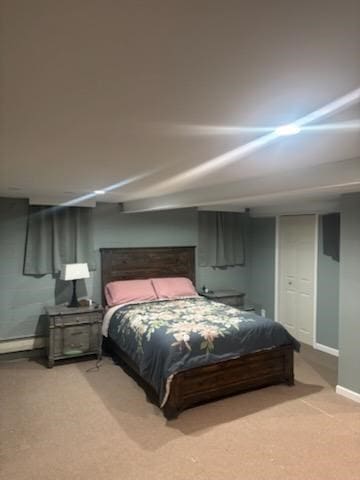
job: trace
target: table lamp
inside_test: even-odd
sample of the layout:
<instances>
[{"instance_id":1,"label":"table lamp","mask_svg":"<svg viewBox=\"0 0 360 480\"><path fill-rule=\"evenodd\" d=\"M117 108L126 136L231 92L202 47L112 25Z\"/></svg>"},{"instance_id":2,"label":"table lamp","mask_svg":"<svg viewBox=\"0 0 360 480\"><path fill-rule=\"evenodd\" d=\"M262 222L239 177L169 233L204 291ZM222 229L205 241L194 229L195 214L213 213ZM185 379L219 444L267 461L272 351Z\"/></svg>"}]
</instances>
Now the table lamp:
<instances>
[{"instance_id":1,"label":"table lamp","mask_svg":"<svg viewBox=\"0 0 360 480\"><path fill-rule=\"evenodd\" d=\"M90 274L89 275L88 263L74 263L72 264L63 264L61 270L60 279L63 280L68 281L72 280L73 284L73 292L71 301L68 305L68 307L73 308L79 307L80 305L77 298L76 289L76 280L80 279L89 278Z\"/></svg>"}]
</instances>

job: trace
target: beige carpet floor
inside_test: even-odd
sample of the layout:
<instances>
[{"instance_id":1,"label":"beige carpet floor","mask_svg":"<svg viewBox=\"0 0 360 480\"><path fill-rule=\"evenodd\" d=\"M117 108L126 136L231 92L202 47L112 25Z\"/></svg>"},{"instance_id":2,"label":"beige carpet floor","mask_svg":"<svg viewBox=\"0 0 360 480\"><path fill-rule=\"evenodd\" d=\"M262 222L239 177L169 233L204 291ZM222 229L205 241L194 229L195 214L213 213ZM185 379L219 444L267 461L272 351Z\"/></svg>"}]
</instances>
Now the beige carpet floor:
<instances>
[{"instance_id":1,"label":"beige carpet floor","mask_svg":"<svg viewBox=\"0 0 360 480\"><path fill-rule=\"evenodd\" d=\"M335 394L336 364L333 358L304 347L302 355L296 355L296 386L292 388L282 385L240 395L185 411L176 421L167 422L156 407L147 402L143 390L107 357L99 370L93 369L96 361L90 360L60 364L49 371L40 360L0 361L0 478L16 480L110 479L123 480L174 480L287 479L318 480L327 479L360 480L360 405Z\"/></svg>"}]
</instances>

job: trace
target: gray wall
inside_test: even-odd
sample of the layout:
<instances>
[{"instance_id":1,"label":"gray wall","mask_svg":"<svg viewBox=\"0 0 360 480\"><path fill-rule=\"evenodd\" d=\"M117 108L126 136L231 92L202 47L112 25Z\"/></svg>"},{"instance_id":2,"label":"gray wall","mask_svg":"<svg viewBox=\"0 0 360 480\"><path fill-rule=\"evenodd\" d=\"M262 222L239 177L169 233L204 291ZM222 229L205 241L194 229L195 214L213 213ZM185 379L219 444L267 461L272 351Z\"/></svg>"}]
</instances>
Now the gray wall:
<instances>
[{"instance_id":1,"label":"gray wall","mask_svg":"<svg viewBox=\"0 0 360 480\"><path fill-rule=\"evenodd\" d=\"M342 196L341 203L341 235L340 256L341 260L340 265L340 304L339 327L339 361L338 384L355 392L360 393L360 303L360 194L351 194Z\"/></svg>"},{"instance_id":2,"label":"gray wall","mask_svg":"<svg viewBox=\"0 0 360 480\"><path fill-rule=\"evenodd\" d=\"M267 217L265 218L250 218L249 227L248 257L249 259L248 267L249 273L248 293L247 298L251 302L266 310L266 316L270 318L274 318L274 297L275 293L274 289L275 269L275 244L276 222L275 217Z\"/></svg>"},{"instance_id":3,"label":"gray wall","mask_svg":"<svg viewBox=\"0 0 360 480\"><path fill-rule=\"evenodd\" d=\"M44 320L41 316L44 305L65 302L70 296L71 282L58 282L49 275L37 278L22 275L25 240L26 236L26 221L28 205L27 200L0 198L0 339L16 338L44 334ZM95 249L102 247L155 246L197 246L198 236L197 211L193 209L133 214L122 214L117 204L99 204L94 210ZM197 268L197 287L205 284L212 288L235 288L245 292L247 280L247 267L234 267L223 270L208 268ZM88 295L100 302L100 258L97 252L97 270L86 283L78 282L79 295Z\"/></svg>"},{"instance_id":4,"label":"gray wall","mask_svg":"<svg viewBox=\"0 0 360 480\"><path fill-rule=\"evenodd\" d=\"M27 200L0 199L0 338L7 338L29 336L41 333L41 325L39 325L39 316L44 304L54 304L54 297L55 281L49 276L38 278L30 277L22 275L26 229L26 221L28 205Z\"/></svg>"},{"instance_id":5,"label":"gray wall","mask_svg":"<svg viewBox=\"0 0 360 480\"><path fill-rule=\"evenodd\" d=\"M95 208L95 246L97 250L102 247L126 247L131 246L135 247L148 246L198 246L198 215L196 209L171 210L159 212L136 213L132 214L121 213L117 205L102 203ZM246 267L233 267L222 270L197 266L197 284L198 288L205 284L211 288L234 288L242 291L246 288L247 272ZM93 296L96 300L100 299L100 276L95 274ZM100 271L100 257L97 253L97 271Z\"/></svg>"},{"instance_id":6,"label":"gray wall","mask_svg":"<svg viewBox=\"0 0 360 480\"><path fill-rule=\"evenodd\" d=\"M322 215L319 220L318 276L317 309L317 324L316 341L321 344L337 349L338 345L339 315L339 279L340 263L334 260L330 257L323 254L323 242Z\"/></svg>"}]
</instances>

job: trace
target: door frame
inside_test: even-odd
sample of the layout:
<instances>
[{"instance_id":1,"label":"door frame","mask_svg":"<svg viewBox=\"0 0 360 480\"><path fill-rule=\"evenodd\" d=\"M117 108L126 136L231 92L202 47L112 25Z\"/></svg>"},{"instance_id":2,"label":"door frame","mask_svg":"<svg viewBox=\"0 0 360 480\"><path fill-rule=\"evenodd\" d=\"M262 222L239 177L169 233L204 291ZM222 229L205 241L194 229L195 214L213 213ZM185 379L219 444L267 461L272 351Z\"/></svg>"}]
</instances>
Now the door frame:
<instances>
[{"instance_id":1,"label":"door frame","mask_svg":"<svg viewBox=\"0 0 360 480\"><path fill-rule=\"evenodd\" d=\"M328 353L331 352L320 347L330 348L317 343L317 308L318 278L318 258L319 248L318 244L319 234L319 214L315 213L310 213L302 214L298 213L296 214L277 215L276 218L275 241L275 286L274 291L275 295L274 304L274 318L276 322L279 322L279 304L280 300L279 277L279 271L280 249L279 240L280 218L282 216L292 216L313 215L315 216L314 255L314 285L313 300L314 298L313 307L313 332L312 345L314 349L322 350Z\"/></svg>"}]
</instances>

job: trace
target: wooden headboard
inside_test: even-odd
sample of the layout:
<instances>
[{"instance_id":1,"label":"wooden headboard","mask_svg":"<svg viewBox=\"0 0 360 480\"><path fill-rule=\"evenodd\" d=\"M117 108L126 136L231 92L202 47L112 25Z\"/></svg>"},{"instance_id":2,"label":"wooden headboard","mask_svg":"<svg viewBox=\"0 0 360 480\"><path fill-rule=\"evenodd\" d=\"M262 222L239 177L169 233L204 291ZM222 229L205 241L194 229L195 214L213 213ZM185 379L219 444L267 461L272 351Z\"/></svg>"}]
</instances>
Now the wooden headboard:
<instances>
[{"instance_id":1,"label":"wooden headboard","mask_svg":"<svg viewBox=\"0 0 360 480\"><path fill-rule=\"evenodd\" d=\"M124 280L141 279L161 277L186 277L190 279L195 283L195 247L157 247L135 248L100 248L101 260L102 288L102 301L105 306L104 289L105 285L111 281Z\"/></svg>"}]
</instances>

